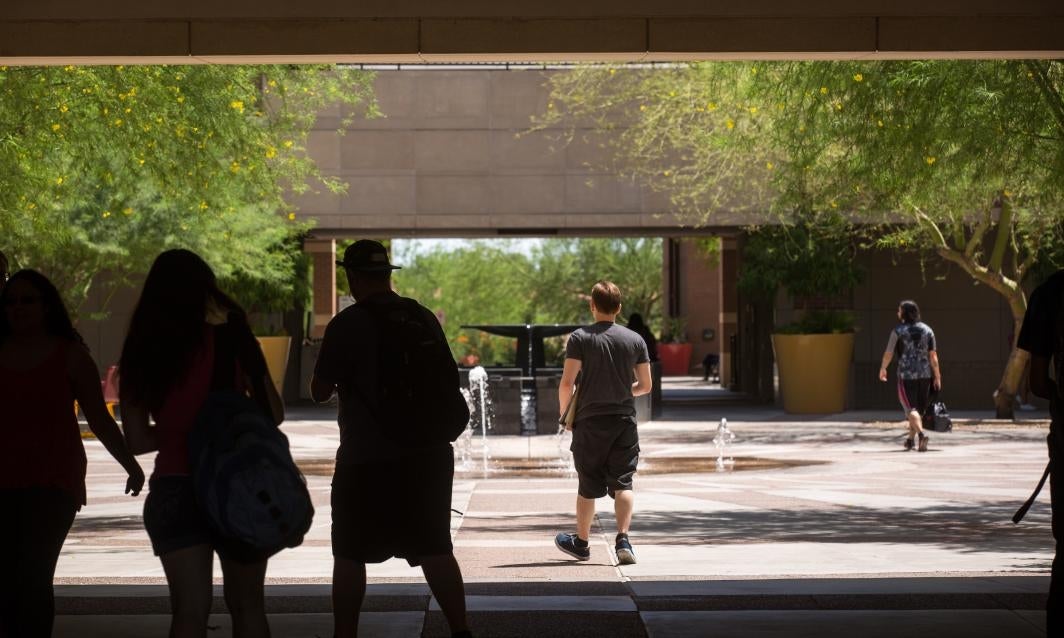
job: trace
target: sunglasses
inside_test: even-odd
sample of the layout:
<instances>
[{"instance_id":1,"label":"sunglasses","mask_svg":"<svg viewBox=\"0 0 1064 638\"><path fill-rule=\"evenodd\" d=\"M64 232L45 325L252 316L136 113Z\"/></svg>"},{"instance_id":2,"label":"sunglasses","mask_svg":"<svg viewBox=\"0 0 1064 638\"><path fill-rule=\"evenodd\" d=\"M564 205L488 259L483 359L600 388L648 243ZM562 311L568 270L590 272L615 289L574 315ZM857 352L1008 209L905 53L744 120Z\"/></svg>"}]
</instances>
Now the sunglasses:
<instances>
[{"instance_id":1,"label":"sunglasses","mask_svg":"<svg viewBox=\"0 0 1064 638\"><path fill-rule=\"evenodd\" d=\"M19 305L28 306L35 305L40 302L41 298L39 295L27 295L17 296L12 295L4 300L4 306L14 306Z\"/></svg>"}]
</instances>

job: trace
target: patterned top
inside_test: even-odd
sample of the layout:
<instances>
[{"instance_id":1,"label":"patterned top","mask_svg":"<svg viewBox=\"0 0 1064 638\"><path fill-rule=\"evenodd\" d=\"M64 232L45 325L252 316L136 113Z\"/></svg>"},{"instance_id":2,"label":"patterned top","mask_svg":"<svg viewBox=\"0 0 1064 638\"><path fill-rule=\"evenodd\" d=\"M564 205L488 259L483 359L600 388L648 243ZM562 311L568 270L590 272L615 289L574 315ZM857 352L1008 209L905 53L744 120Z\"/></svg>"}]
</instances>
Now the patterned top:
<instances>
[{"instance_id":1,"label":"patterned top","mask_svg":"<svg viewBox=\"0 0 1064 638\"><path fill-rule=\"evenodd\" d=\"M903 323L894 328L889 338L886 351L893 351L897 358L897 374L899 379L929 379L933 377L930 361L929 353L936 350L936 343L934 334L931 328L922 322L911 323Z\"/></svg>"}]
</instances>

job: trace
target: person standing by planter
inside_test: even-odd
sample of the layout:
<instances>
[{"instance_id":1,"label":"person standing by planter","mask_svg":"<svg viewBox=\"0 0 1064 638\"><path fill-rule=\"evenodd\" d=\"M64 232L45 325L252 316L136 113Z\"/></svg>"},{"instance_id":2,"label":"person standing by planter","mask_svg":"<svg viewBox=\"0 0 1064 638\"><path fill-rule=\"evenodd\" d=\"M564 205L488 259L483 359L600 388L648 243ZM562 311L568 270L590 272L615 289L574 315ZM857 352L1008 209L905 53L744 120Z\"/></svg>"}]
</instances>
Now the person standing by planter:
<instances>
[{"instance_id":1,"label":"person standing by planter","mask_svg":"<svg viewBox=\"0 0 1064 638\"><path fill-rule=\"evenodd\" d=\"M922 416L926 411L931 399L932 389L936 392L941 390L941 375L934 331L921 321L919 308L915 301L905 300L900 303L897 313L900 324L891 332L879 372L880 381L887 382L887 368L897 354L897 382L898 396L908 422L908 434L904 444L905 450L911 450L914 446L921 452L926 452L929 439L922 428Z\"/></svg>"},{"instance_id":2,"label":"person standing by planter","mask_svg":"<svg viewBox=\"0 0 1064 638\"><path fill-rule=\"evenodd\" d=\"M608 281L598 281L592 289L590 307L595 323L575 331L568 340L562 378L559 385L559 404L563 416L572 398L577 375L581 378L573 425L572 451L579 482L576 506L577 528L576 533L559 533L554 540L559 550L581 561L590 560L589 536L597 498L608 495L613 499L617 525L615 550L619 564L634 564L636 560L628 535L633 512L633 477L637 469L639 448L634 397L649 393L653 387L646 343L638 334L614 323L621 308L621 293L616 285Z\"/></svg>"}]
</instances>

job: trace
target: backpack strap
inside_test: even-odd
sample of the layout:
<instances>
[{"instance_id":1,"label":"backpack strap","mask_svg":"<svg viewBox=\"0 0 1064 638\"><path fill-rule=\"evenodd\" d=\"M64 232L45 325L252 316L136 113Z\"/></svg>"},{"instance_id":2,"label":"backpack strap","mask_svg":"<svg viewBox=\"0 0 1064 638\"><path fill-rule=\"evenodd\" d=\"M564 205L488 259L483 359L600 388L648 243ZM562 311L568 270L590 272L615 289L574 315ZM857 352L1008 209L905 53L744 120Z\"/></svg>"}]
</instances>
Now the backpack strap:
<instances>
[{"instance_id":1,"label":"backpack strap","mask_svg":"<svg viewBox=\"0 0 1064 638\"><path fill-rule=\"evenodd\" d=\"M266 368L264 360L256 340L236 313L230 313L227 323L214 326L214 362L210 387L212 392L226 391L237 392L242 391L237 386L237 363L248 381L251 397L267 416L272 414L265 385Z\"/></svg>"},{"instance_id":2,"label":"backpack strap","mask_svg":"<svg viewBox=\"0 0 1064 638\"><path fill-rule=\"evenodd\" d=\"M1043 487L1051 472L1052 461L1050 461L1047 465L1039 482L1031 495L1027 500L1016 512L1012 517L1012 521L1015 525L1021 522L1036 499Z\"/></svg>"}]
</instances>

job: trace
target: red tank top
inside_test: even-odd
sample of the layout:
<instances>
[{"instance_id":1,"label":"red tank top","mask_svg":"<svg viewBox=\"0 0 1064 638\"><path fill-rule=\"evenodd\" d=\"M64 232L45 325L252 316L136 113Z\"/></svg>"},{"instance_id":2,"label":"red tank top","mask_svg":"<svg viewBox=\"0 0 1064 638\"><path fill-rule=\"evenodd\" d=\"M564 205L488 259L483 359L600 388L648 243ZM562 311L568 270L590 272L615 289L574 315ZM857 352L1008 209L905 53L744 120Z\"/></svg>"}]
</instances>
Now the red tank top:
<instances>
[{"instance_id":1,"label":"red tank top","mask_svg":"<svg viewBox=\"0 0 1064 638\"><path fill-rule=\"evenodd\" d=\"M153 476L178 475L190 475L187 438L210 391L214 361L214 331L211 326L204 324L204 339L200 348L195 354L185 375L167 395L160 410L153 415L156 424L159 447Z\"/></svg>"},{"instance_id":2,"label":"red tank top","mask_svg":"<svg viewBox=\"0 0 1064 638\"><path fill-rule=\"evenodd\" d=\"M86 472L86 455L74 409L74 396L67 369L67 357L70 347L79 347L69 342L62 342L40 365L28 370L0 369L0 488L57 487L71 495L79 506L86 504L85 476Z\"/></svg>"}]
</instances>

